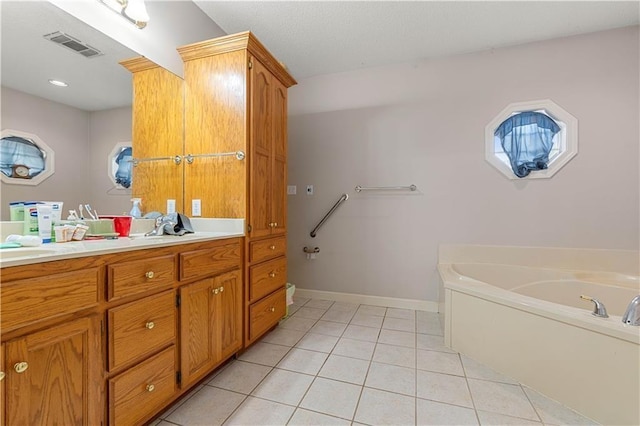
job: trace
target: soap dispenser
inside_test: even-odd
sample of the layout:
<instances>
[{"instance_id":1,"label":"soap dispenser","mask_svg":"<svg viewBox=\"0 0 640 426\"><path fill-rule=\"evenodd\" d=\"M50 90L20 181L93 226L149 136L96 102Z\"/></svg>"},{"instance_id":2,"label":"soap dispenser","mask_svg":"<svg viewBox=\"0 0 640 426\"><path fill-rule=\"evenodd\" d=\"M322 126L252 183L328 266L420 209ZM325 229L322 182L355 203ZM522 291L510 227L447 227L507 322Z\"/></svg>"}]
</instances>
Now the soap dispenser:
<instances>
[{"instance_id":1,"label":"soap dispenser","mask_svg":"<svg viewBox=\"0 0 640 426\"><path fill-rule=\"evenodd\" d=\"M141 218L142 216L141 209L140 211L141 199L139 198L133 198L131 200L133 204L132 208L129 215L135 218Z\"/></svg>"}]
</instances>

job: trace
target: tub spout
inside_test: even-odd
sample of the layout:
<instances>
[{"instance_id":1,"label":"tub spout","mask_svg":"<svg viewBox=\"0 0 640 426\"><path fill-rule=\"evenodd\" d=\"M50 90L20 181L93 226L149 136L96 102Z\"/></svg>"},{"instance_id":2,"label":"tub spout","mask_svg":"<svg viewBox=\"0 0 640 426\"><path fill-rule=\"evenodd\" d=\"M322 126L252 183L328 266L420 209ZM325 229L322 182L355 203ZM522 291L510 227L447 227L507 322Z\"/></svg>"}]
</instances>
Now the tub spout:
<instances>
[{"instance_id":1,"label":"tub spout","mask_svg":"<svg viewBox=\"0 0 640 426\"><path fill-rule=\"evenodd\" d=\"M598 317L607 318L609 317L607 313L606 308L604 304L598 300L589 296L581 295L580 297L581 299L590 301L594 303L594 310L591 314Z\"/></svg>"},{"instance_id":2,"label":"tub spout","mask_svg":"<svg viewBox=\"0 0 640 426\"><path fill-rule=\"evenodd\" d=\"M628 325L636 326L640 326L640 294L639 296L634 297L628 306L622 318L622 322Z\"/></svg>"}]
</instances>

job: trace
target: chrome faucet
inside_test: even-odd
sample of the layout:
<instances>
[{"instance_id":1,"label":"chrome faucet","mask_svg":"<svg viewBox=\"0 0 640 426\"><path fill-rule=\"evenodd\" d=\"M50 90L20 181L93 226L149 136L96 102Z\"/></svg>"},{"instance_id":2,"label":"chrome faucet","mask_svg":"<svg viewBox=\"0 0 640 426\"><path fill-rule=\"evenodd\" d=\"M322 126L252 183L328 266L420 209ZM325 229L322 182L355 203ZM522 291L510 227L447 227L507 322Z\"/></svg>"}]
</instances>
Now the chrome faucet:
<instances>
[{"instance_id":1,"label":"chrome faucet","mask_svg":"<svg viewBox=\"0 0 640 426\"><path fill-rule=\"evenodd\" d=\"M604 304L598 300L589 296L581 295L580 297L581 299L590 301L594 303L595 304L593 313L591 314L598 317L607 318L609 317L607 313L606 308Z\"/></svg>"},{"instance_id":2,"label":"chrome faucet","mask_svg":"<svg viewBox=\"0 0 640 426\"><path fill-rule=\"evenodd\" d=\"M628 306L622 318L622 322L625 324L635 326L640 326L640 294L639 296L634 297Z\"/></svg>"},{"instance_id":3,"label":"chrome faucet","mask_svg":"<svg viewBox=\"0 0 640 426\"><path fill-rule=\"evenodd\" d=\"M155 224L155 228L149 232L146 233L145 236L159 236L163 235L165 230L165 226L173 227L177 225L177 222L170 219L165 216L160 216L156 218Z\"/></svg>"}]
</instances>

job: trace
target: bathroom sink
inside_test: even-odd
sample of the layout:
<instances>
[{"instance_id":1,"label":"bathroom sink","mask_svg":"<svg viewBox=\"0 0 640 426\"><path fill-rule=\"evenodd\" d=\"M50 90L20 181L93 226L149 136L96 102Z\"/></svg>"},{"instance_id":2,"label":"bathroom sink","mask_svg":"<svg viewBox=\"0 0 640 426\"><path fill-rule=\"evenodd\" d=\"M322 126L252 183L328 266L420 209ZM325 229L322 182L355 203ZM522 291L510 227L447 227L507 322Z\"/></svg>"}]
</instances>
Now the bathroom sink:
<instances>
[{"instance_id":1,"label":"bathroom sink","mask_svg":"<svg viewBox=\"0 0 640 426\"><path fill-rule=\"evenodd\" d=\"M4 249L0 251L0 258L1 260L17 258L33 256L38 256L43 255L54 254L57 250L52 249L37 247L21 247L23 248Z\"/></svg>"}]
</instances>

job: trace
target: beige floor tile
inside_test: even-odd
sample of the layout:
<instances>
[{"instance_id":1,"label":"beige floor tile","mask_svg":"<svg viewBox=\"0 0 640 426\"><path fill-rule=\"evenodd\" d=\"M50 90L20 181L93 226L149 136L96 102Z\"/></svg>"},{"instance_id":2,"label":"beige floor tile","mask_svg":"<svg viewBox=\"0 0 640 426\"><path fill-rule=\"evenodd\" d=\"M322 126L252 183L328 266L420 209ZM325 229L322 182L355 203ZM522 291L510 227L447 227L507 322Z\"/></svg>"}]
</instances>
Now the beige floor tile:
<instances>
[{"instance_id":1,"label":"beige floor tile","mask_svg":"<svg viewBox=\"0 0 640 426\"><path fill-rule=\"evenodd\" d=\"M291 316L301 308L301 306L294 304L290 304L292 305L288 305L288 316Z\"/></svg>"},{"instance_id":2,"label":"beige floor tile","mask_svg":"<svg viewBox=\"0 0 640 426\"><path fill-rule=\"evenodd\" d=\"M300 405L300 407L310 410L338 417L349 420L353 418L362 387L357 385L337 381L318 377L316 378Z\"/></svg>"},{"instance_id":3,"label":"beige floor tile","mask_svg":"<svg viewBox=\"0 0 640 426\"><path fill-rule=\"evenodd\" d=\"M324 309L329 309L334 303L334 301L321 299L312 299L306 303L305 306L306 307Z\"/></svg>"},{"instance_id":4,"label":"beige floor tile","mask_svg":"<svg viewBox=\"0 0 640 426\"><path fill-rule=\"evenodd\" d=\"M419 369L455 375L464 376L464 371L458 354L454 354L435 351L425 350L418 349L416 353L417 359L417 368Z\"/></svg>"},{"instance_id":5,"label":"beige floor tile","mask_svg":"<svg viewBox=\"0 0 640 426\"><path fill-rule=\"evenodd\" d=\"M478 421L476 415L475 410L448 404L432 401L425 400L418 398L416 402L417 420L417 425L478 425Z\"/></svg>"},{"instance_id":6,"label":"beige floor tile","mask_svg":"<svg viewBox=\"0 0 640 426\"><path fill-rule=\"evenodd\" d=\"M468 357L461 355L461 358L466 377L512 384L518 384L518 382L493 370L486 366Z\"/></svg>"},{"instance_id":7,"label":"beige floor tile","mask_svg":"<svg viewBox=\"0 0 640 426\"><path fill-rule=\"evenodd\" d=\"M350 421L326 415L303 409L298 408L291 419L288 424L290 426L335 426L350 426L351 422Z\"/></svg>"},{"instance_id":8,"label":"beige floor tile","mask_svg":"<svg viewBox=\"0 0 640 426\"><path fill-rule=\"evenodd\" d=\"M480 424L483 426L541 426L542 423L530 420L508 416L496 413L486 412L487 411L478 410L477 413L480 420Z\"/></svg>"},{"instance_id":9,"label":"beige floor tile","mask_svg":"<svg viewBox=\"0 0 640 426\"><path fill-rule=\"evenodd\" d=\"M473 408L471 397L465 378L461 377L419 370L417 370L417 394L418 398L427 399L466 407Z\"/></svg>"},{"instance_id":10,"label":"beige floor tile","mask_svg":"<svg viewBox=\"0 0 640 426\"><path fill-rule=\"evenodd\" d=\"M293 302L294 302L293 305L302 306L304 306L310 299L297 296L296 297L294 293Z\"/></svg>"},{"instance_id":11,"label":"beige floor tile","mask_svg":"<svg viewBox=\"0 0 640 426\"><path fill-rule=\"evenodd\" d=\"M444 335L444 331L439 321L424 321L418 320L416 323L416 331L417 333L433 335L442 336Z\"/></svg>"},{"instance_id":12,"label":"beige floor tile","mask_svg":"<svg viewBox=\"0 0 640 426\"><path fill-rule=\"evenodd\" d=\"M272 369L272 367L241 361L235 361L223 369L221 372L208 382L209 385L245 394L249 394L267 375Z\"/></svg>"},{"instance_id":13,"label":"beige floor tile","mask_svg":"<svg viewBox=\"0 0 640 426\"><path fill-rule=\"evenodd\" d=\"M336 311L340 311L351 312L355 313L360 305L354 303L340 302L335 302L330 308L329 310Z\"/></svg>"},{"instance_id":14,"label":"beige floor tile","mask_svg":"<svg viewBox=\"0 0 640 426\"><path fill-rule=\"evenodd\" d=\"M344 338L340 338L332 352L332 353L338 355L366 360L371 360L376 344L372 342Z\"/></svg>"},{"instance_id":15,"label":"beige floor tile","mask_svg":"<svg viewBox=\"0 0 640 426\"><path fill-rule=\"evenodd\" d=\"M225 420L242 402L247 396L225 390L208 386L204 386L200 390L177 409L165 418L167 421L181 425L221 425Z\"/></svg>"},{"instance_id":16,"label":"beige floor tile","mask_svg":"<svg viewBox=\"0 0 640 426\"><path fill-rule=\"evenodd\" d=\"M374 354L373 361L407 367L412 368L416 367L415 349L377 343Z\"/></svg>"},{"instance_id":17,"label":"beige floor tile","mask_svg":"<svg viewBox=\"0 0 640 426\"><path fill-rule=\"evenodd\" d=\"M200 385L196 386L181 397L168 408L161 416L161 418L166 418L173 412L177 409L191 397L204 387L204 385Z\"/></svg>"},{"instance_id":18,"label":"beige floor tile","mask_svg":"<svg viewBox=\"0 0 640 426\"><path fill-rule=\"evenodd\" d=\"M319 376L360 385L364 384L370 362L368 361L336 355L330 355L324 364L318 375Z\"/></svg>"},{"instance_id":19,"label":"beige floor tile","mask_svg":"<svg viewBox=\"0 0 640 426\"><path fill-rule=\"evenodd\" d=\"M270 366L275 366L291 348L284 346L267 343L257 342L239 357L240 360Z\"/></svg>"},{"instance_id":20,"label":"beige floor tile","mask_svg":"<svg viewBox=\"0 0 640 426\"><path fill-rule=\"evenodd\" d=\"M403 331L412 332L416 332L416 324L415 320L385 317L382 327L384 329Z\"/></svg>"},{"instance_id":21,"label":"beige floor tile","mask_svg":"<svg viewBox=\"0 0 640 426\"><path fill-rule=\"evenodd\" d=\"M558 425L598 425L596 422L549 398L532 389L522 386L525 392L541 419L545 424Z\"/></svg>"},{"instance_id":22,"label":"beige floor tile","mask_svg":"<svg viewBox=\"0 0 640 426\"><path fill-rule=\"evenodd\" d=\"M297 406L313 381L313 376L275 368L267 376L252 393L252 395L258 397L285 404Z\"/></svg>"},{"instance_id":23,"label":"beige floor tile","mask_svg":"<svg viewBox=\"0 0 640 426\"><path fill-rule=\"evenodd\" d=\"M287 346L294 346L305 334L306 332L289 329L278 327L261 338L260 342L276 344Z\"/></svg>"},{"instance_id":24,"label":"beige floor tile","mask_svg":"<svg viewBox=\"0 0 640 426\"><path fill-rule=\"evenodd\" d=\"M412 348L416 347L416 332L410 332L382 329L379 335L378 342L381 343Z\"/></svg>"},{"instance_id":25,"label":"beige floor tile","mask_svg":"<svg viewBox=\"0 0 640 426\"><path fill-rule=\"evenodd\" d=\"M330 309L322 316L322 320L343 323L349 323L353 316L354 316L355 312L336 310Z\"/></svg>"},{"instance_id":26,"label":"beige floor tile","mask_svg":"<svg viewBox=\"0 0 640 426\"><path fill-rule=\"evenodd\" d=\"M352 319L350 323L352 325L364 326L368 327L381 328L382 324L384 320L384 317L357 312Z\"/></svg>"},{"instance_id":27,"label":"beige floor tile","mask_svg":"<svg viewBox=\"0 0 640 426\"><path fill-rule=\"evenodd\" d=\"M366 327L362 326L354 325L348 325L343 334L342 337L358 340L361 340L373 342L377 342L379 336L380 330L379 328Z\"/></svg>"},{"instance_id":28,"label":"beige floor tile","mask_svg":"<svg viewBox=\"0 0 640 426\"><path fill-rule=\"evenodd\" d=\"M305 318L294 315L283 321L279 325L280 328L289 329L305 332L309 331L316 323L318 321L315 319Z\"/></svg>"},{"instance_id":29,"label":"beige floor tile","mask_svg":"<svg viewBox=\"0 0 640 426\"><path fill-rule=\"evenodd\" d=\"M387 308L386 317L390 318L394 318L411 320L415 321L416 317L416 311L409 309L391 308Z\"/></svg>"},{"instance_id":30,"label":"beige floor tile","mask_svg":"<svg viewBox=\"0 0 640 426\"><path fill-rule=\"evenodd\" d=\"M529 400L520 386L502 383L473 379L468 379L469 386L472 394L476 409L537 421L539 418Z\"/></svg>"},{"instance_id":31,"label":"beige floor tile","mask_svg":"<svg viewBox=\"0 0 640 426\"><path fill-rule=\"evenodd\" d=\"M328 353L332 351L339 339L339 337L335 336L331 336L313 333L308 332L296 345L296 347L304 349Z\"/></svg>"},{"instance_id":32,"label":"beige floor tile","mask_svg":"<svg viewBox=\"0 0 640 426\"><path fill-rule=\"evenodd\" d=\"M278 363L277 367L283 369L313 375L317 374L329 354L326 353L306 350L305 349L293 348L290 352L285 355L282 360Z\"/></svg>"},{"instance_id":33,"label":"beige floor tile","mask_svg":"<svg viewBox=\"0 0 640 426\"><path fill-rule=\"evenodd\" d=\"M415 398L407 396L375 389L364 388L356 413L354 420L367 424L376 425L415 425Z\"/></svg>"},{"instance_id":34,"label":"beige floor tile","mask_svg":"<svg viewBox=\"0 0 640 426\"><path fill-rule=\"evenodd\" d=\"M340 337L346 328L346 324L327 321L320 320L309 330L313 333L322 334Z\"/></svg>"},{"instance_id":35,"label":"beige floor tile","mask_svg":"<svg viewBox=\"0 0 640 426\"><path fill-rule=\"evenodd\" d=\"M440 314L438 313L425 311L417 310L416 313L416 319L417 321L438 322L440 321Z\"/></svg>"},{"instance_id":36,"label":"beige floor tile","mask_svg":"<svg viewBox=\"0 0 640 426\"><path fill-rule=\"evenodd\" d=\"M315 319L315 320L319 319L327 312L326 309L313 308L305 306L303 306L295 313L294 318L300 318Z\"/></svg>"},{"instance_id":37,"label":"beige floor tile","mask_svg":"<svg viewBox=\"0 0 640 426\"><path fill-rule=\"evenodd\" d=\"M385 307L380 306L360 305L357 311L358 314L380 316L384 317L386 313L387 308Z\"/></svg>"},{"instance_id":38,"label":"beige floor tile","mask_svg":"<svg viewBox=\"0 0 640 426\"><path fill-rule=\"evenodd\" d=\"M445 346L444 341L444 337L440 336L425 334L418 333L416 336L417 348L420 349L432 350L450 353L458 353Z\"/></svg>"},{"instance_id":39,"label":"beige floor tile","mask_svg":"<svg viewBox=\"0 0 640 426\"><path fill-rule=\"evenodd\" d=\"M369 387L410 396L416 396L416 370L412 368L403 367L387 364L372 362L366 378L365 387Z\"/></svg>"},{"instance_id":40,"label":"beige floor tile","mask_svg":"<svg viewBox=\"0 0 640 426\"><path fill-rule=\"evenodd\" d=\"M225 425L232 425L245 426L250 425L254 426L261 425L269 426L278 425L285 425L292 415L296 407L289 406L255 397L249 396L225 423ZM192 425L200 425L196 423Z\"/></svg>"}]
</instances>

